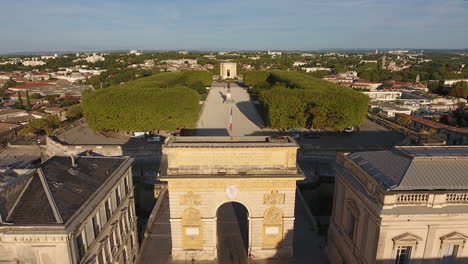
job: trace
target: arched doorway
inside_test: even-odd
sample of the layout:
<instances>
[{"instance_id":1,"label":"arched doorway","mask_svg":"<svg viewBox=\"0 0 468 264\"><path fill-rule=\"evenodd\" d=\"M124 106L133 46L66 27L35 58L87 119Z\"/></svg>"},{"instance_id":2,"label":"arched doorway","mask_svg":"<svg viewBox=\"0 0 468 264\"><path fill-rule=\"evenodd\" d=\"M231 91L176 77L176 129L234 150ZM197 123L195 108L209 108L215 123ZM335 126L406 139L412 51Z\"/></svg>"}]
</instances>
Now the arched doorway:
<instances>
[{"instance_id":1,"label":"arched doorway","mask_svg":"<svg viewBox=\"0 0 468 264\"><path fill-rule=\"evenodd\" d=\"M242 204L235 202L229 202L220 206L217 211L217 255L218 263L224 263L228 264L233 263L247 263L248 250L249 244L249 216L247 208Z\"/></svg>"}]
</instances>

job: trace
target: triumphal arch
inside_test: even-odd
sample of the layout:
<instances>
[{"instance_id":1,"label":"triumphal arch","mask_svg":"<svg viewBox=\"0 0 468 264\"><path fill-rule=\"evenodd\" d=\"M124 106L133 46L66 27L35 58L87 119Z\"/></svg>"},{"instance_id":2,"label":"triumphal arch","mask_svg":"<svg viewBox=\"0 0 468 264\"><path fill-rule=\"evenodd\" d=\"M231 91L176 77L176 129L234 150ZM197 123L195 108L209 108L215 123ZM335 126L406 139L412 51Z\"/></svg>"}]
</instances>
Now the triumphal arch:
<instances>
[{"instance_id":1,"label":"triumphal arch","mask_svg":"<svg viewBox=\"0 0 468 264\"><path fill-rule=\"evenodd\" d=\"M246 242L246 251L257 258L292 256L296 181L303 179L296 167L297 143L291 138L253 137L172 137L163 147L163 159L167 161L166 173L160 178L168 183L172 253L173 259L216 259L218 250L217 211L227 203L233 202L246 210L248 225L248 238Z\"/></svg>"}]
</instances>

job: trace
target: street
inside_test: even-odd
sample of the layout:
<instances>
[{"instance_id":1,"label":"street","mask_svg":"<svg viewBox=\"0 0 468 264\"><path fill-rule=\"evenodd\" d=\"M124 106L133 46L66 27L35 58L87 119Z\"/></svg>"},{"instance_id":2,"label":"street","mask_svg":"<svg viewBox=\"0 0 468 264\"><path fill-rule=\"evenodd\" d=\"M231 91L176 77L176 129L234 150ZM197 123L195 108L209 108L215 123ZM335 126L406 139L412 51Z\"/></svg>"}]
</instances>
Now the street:
<instances>
[{"instance_id":1,"label":"street","mask_svg":"<svg viewBox=\"0 0 468 264\"><path fill-rule=\"evenodd\" d=\"M263 132L262 128L264 125L262 120L249 96L247 90L234 83L231 83L230 91L231 95L231 101L229 97L226 83L214 83L205 102L204 108L197 125L196 135L201 136L238 136L259 135ZM232 110L232 131L229 130L231 112Z\"/></svg>"}]
</instances>

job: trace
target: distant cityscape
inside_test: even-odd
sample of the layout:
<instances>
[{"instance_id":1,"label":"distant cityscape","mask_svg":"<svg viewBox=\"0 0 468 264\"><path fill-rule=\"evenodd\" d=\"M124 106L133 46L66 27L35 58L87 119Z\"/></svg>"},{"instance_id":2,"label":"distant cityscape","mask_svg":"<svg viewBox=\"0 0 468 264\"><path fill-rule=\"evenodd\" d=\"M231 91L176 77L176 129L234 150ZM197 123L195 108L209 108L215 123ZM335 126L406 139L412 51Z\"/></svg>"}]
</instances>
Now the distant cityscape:
<instances>
[{"instance_id":1,"label":"distant cityscape","mask_svg":"<svg viewBox=\"0 0 468 264\"><path fill-rule=\"evenodd\" d=\"M153 52L133 49L128 51L56 53L0 56L0 263L272 263L466 263L468 250L465 245L468 235L468 51L462 50L378 49L374 50L286 51L229 51L195 52L186 50Z\"/></svg>"}]
</instances>

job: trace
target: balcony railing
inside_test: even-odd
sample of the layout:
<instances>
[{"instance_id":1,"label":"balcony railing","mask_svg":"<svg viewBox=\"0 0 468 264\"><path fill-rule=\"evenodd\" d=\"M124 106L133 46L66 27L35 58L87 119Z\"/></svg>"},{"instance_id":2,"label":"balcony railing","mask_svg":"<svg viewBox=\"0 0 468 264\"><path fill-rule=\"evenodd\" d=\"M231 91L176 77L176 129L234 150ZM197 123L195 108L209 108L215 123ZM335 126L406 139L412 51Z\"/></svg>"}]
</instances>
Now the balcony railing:
<instances>
[{"instance_id":1,"label":"balcony railing","mask_svg":"<svg viewBox=\"0 0 468 264\"><path fill-rule=\"evenodd\" d=\"M409 204L420 203L427 203L429 195L427 194L399 194L397 198L397 203Z\"/></svg>"},{"instance_id":2,"label":"balcony railing","mask_svg":"<svg viewBox=\"0 0 468 264\"><path fill-rule=\"evenodd\" d=\"M448 193L450 194L446 194L446 202L449 203L468 203L468 193Z\"/></svg>"}]
</instances>

